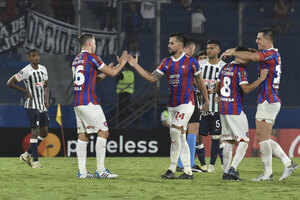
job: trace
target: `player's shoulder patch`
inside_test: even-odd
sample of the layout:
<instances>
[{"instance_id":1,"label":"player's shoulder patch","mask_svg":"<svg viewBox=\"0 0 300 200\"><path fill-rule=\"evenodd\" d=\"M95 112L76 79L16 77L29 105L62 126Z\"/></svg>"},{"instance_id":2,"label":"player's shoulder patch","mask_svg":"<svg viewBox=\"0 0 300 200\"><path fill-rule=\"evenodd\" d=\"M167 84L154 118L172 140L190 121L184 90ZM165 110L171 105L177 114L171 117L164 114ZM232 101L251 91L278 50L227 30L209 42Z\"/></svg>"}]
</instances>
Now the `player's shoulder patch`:
<instances>
[{"instance_id":1,"label":"player's shoulder patch","mask_svg":"<svg viewBox=\"0 0 300 200\"><path fill-rule=\"evenodd\" d=\"M247 77L248 75L247 71L243 71L242 74L243 76Z\"/></svg>"}]
</instances>

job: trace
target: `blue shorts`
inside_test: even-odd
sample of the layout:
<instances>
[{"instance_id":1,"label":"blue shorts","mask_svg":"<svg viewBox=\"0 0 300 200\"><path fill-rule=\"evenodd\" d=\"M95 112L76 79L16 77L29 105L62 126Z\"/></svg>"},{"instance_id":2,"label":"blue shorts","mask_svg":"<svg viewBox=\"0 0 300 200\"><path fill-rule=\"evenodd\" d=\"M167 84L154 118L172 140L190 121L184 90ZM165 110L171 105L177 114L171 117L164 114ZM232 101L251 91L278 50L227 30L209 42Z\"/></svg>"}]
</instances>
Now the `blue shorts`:
<instances>
[{"instance_id":1,"label":"blue shorts","mask_svg":"<svg viewBox=\"0 0 300 200\"><path fill-rule=\"evenodd\" d=\"M218 112L214 113L203 113L200 118L200 122L199 135L206 136L209 134L212 135L220 135L221 133L221 128L220 113Z\"/></svg>"},{"instance_id":2,"label":"blue shorts","mask_svg":"<svg viewBox=\"0 0 300 200\"><path fill-rule=\"evenodd\" d=\"M33 128L44 127L48 127L49 125L49 116L47 111L40 113L38 109L25 109L27 114L28 120L29 118L30 127Z\"/></svg>"}]
</instances>

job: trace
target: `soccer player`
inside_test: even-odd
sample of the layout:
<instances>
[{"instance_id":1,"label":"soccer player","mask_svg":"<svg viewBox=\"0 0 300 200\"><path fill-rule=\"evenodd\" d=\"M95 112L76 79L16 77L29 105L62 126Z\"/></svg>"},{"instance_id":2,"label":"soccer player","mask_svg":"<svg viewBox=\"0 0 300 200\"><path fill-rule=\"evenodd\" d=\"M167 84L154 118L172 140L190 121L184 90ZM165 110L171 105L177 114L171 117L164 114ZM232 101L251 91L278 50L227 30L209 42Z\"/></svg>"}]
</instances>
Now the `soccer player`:
<instances>
[{"instance_id":1,"label":"soccer player","mask_svg":"<svg viewBox=\"0 0 300 200\"><path fill-rule=\"evenodd\" d=\"M27 57L30 63L16 74L14 75L8 80L7 85L10 87L26 94L26 100L24 106L30 123L31 131L30 145L28 149L20 156L20 160L24 161L33 168L41 168L43 167L38 160L38 146L42 141L48 134L49 116L47 110L49 107L49 94L48 75L46 67L39 64L40 55L36 49L33 49L28 51ZM16 84L21 81L24 81L25 88L21 87ZM31 157L33 158L33 162L31 161Z\"/></svg>"},{"instance_id":2,"label":"soccer player","mask_svg":"<svg viewBox=\"0 0 300 200\"><path fill-rule=\"evenodd\" d=\"M194 77L196 80L197 89L203 90L205 86L199 83L200 77L200 68L196 59L184 53L183 48L185 45L185 37L180 33L170 33L168 48L171 56L163 59L160 65L152 74L143 69L138 63L138 57L134 58L130 55L128 55L128 63L145 79L152 83L157 81L165 74L167 75L169 86L169 103L168 108L170 123L170 137L171 141L170 156L170 164L168 170L162 176L163 179L174 179L175 175L176 167L179 156L180 156L184 169L184 173L177 178L180 179L193 179L193 176L190 164L190 154L189 147L186 140L186 130L187 124L194 110L194 102L195 102L192 88ZM206 102L205 107L209 106L209 102Z\"/></svg>"},{"instance_id":3,"label":"soccer player","mask_svg":"<svg viewBox=\"0 0 300 200\"><path fill-rule=\"evenodd\" d=\"M197 165L195 165L195 160L196 140L198 135L199 129L200 109L199 101L200 95L200 91L199 91L197 90L195 85L193 85L194 96L195 102L195 108L193 113L188 123L187 128L188 133L187 136L187 142L189 146L190 154L190 158L192 170L194 172L202 172L201 168ZM184 47L184 53L191 56L194 54L195 48L195 43L190 39L186 39L186 43ZM178 161L178 166L177 171L183 171L183 166L180 159ZM208 100L208 95L207 90L203 91L201 91L203 93L204 99ZM200 74L200 80L199 80L202 85L204 85L204 82L202 78L202 71ZM206 89L206 87L202 88Z\"/></svg>"},{"instance_id":4,"label":"soccer player","mask_svg":"<svg viewBox=\"0 0 300 200\"><path fill-rule=\"evenodd\" d=\"M272 154L277 157L283 162L284 168L282 175L279 179L281 181L289 177L296 169L298 165L294 163L285 153L278 143L270 139L272 128L275 122L276 117L279 112L281 105L281 101L278 92L280 82L281 70L281 58L277 48L276 50L273 45L274 39L274 31L270 28L263 28L258 31L256 41L259 52L247 52L235 51L235 49L228 49L222 56L226 57L231 56L235 56L236 58L240 58L247 61L259 62L259 73L264 69L268 69L269 72L265 81L263 81L259 88L258 102L256 117L256 127L257 139L259 142L262 161L264 165L264 173L256 178L251 180L255 181L273 180L272 161Z\"/></svg>"},{"instance_id":5,"label":"soccer player","mask_svg":"<svg viewBox=\"0 0 300 200\"><path fill-rule=\"evenodd\" d=\"M206 50L202 50L197 53L198 62L200 62L202 60L206 60L207 58L207 51Z\"/></svg>"},{"instance_id":6,"label":"soccer player","mask_svg":"<svg viewBox=\"0 0 300 200\"><path fill-rule=\"evenodd\" d=\"M201 164L201 169L205 171L208 170L208 172L215 172L215 167L214 167L219 151L222 165L222 154L223 144L220 146L221 128L220 116L218 103L214 101L217 95L214 91L217 81L218 75L221 69L226 63L218 58L218 54L220 53L220 44L218 40L207 40L207 60L203 60L199 62L203 76L204 81L208 90L209 96L210 106L208 112L202 114L200 118L200 125L201 123L199 134L199 143L196 150L199 160ZM205 149L203 143L203 136L208 136L206 135L210 134L212 143L211 142L210 163L208 169L207 168L205 160ZM202 105L199 106L202 107Z\"/></svg>"},{"instance_id":7,"label":"soccer player","mask_svg":"<svg viewBox=\"0 0 300 200\"><path fill-rule=\"evenodd\" d=\"M241 180L237 171L237 168L244 156L248 147L249 139L249 128L247 118L244 112L243 103L243 93L247 94L259 86L266 78L268 71L266 68L260 72L260 77L254 82L248 85L248 80L246 66L249 61L244 60L236 57L234 61L225 65L220 71L217 82L215 91L218 92L220 101L220 116L222 127L222 140L226 143L223 152L223 175L222 179L235 180ZM230 168L233 148L236 141L238 144L233 161ZM249 49L244 47L238 47L235 51L249 51Z\"/></svg>"},{"instance_id":8,"label":"soccer player","mask_svg":"<svg viewBox=\"0 0 300 200\"><path fill-rule=\"evenodd\" d=\"M110 172L104 165L106 150L106 144L109 133L106 119L96 96L96 80L102 80L106 75L110 76L114 76L118 74L127 62L127 51L122 52L122 57L118 58L119 63L116 67L108 66L102 61L100 57L95 54L96 46L94 35L88 34L84 34L80 36L79 41L81 47L81 51L75 58L72 65L72 69L74 78L74 109L76 118L78 138L76 151L77 153L79 171L77 177L80 178L93 178L94 176L86 170L87 145L91 134L97 133L96 150L97 169L95 173L95 178L115 178L119 176ZM99 71L105 74L96 76L98 71Z\"/></svg>"}]
</instances>

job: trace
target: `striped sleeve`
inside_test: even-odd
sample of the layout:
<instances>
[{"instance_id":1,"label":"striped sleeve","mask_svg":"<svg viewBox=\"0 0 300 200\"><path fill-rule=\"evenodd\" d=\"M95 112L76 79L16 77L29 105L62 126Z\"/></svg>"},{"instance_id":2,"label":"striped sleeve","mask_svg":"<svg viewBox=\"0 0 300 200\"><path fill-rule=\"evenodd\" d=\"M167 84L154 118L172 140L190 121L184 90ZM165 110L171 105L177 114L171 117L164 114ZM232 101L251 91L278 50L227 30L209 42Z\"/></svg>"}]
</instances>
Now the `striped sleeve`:
<instances>
[{"instance_id":1,"label":"striped sleeve","mask_svg":"<svg viewBox=\"0 0 300 200\"><path fill-rule=\"evenodd\" d=\"M193 72L193 73L195 76L201 73L200 65L199 64L195 58L191 57L192 61L191 64Z\"/></svg>"},{"instance_id":2,"label":"striped sleeve","mask_svg":"<svg viewBox=\"0 0 300 200\"><path fill-rule=\"evenodd\" d=\"M165 71L165 66L167 58L166 58L162 60L159 67L155 70L160 74L164 75Z\"/></svg>"},{"instance_id":3,"label":"striped sleeve","mask_svg":"<svg viewBox=\"0 0 300 200\"><path fill-rule=\"evenodd\" d=\"M104 67L105 64L100 57L95 54L90 54L91 56L91 62L95 65L98 70L99 70Z\"/></svg>"}]
</instances>

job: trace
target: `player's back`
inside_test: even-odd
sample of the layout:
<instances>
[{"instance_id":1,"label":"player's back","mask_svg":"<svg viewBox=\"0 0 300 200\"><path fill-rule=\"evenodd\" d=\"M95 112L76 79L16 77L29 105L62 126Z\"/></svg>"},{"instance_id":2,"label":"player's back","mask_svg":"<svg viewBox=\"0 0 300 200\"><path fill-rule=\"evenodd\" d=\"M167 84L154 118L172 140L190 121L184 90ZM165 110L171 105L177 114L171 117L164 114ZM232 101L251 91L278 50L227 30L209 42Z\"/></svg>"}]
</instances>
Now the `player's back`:
<instances>
[{"instance_id":1,"label":"player's back","mask_svg":"<svg viewBox=\"0 0 300 200\"><path fill-rule=\"evenodd\" d=\"M244 94L241 88L240 87L241 84L248 83L247 78L247 73L246 69L240 66L241 65L235 62L231 62L226 65L221 69L218 80L220 83L220 91L221 95L220 106L220 114L238 115L244 110L243 107L243 94Z\"/></svg>"},{"instance_id":2,"label":"player's back","mask_svg":"<svg viewBox=\"0 0 300 200\"><path fill-rule=\"evenodd\" d=\"M268 74L266 78L259 87L259 90L258 103L262 103L266 100L270 103L279 102L281 101L278 93L280 81L281 71L281 58L279 53L277 49L271 48L273 49L264 50L259 53L260 57L259 73L260 73L262 69L268 69Z\"/></svg>"},{"instance_id":3,"label":"player's back","mask_svg":"<svg viewBox=\"0 0 300 200\"><path fill-rule=\"evenodd\" d=\"M73 62L72 66L74 86L74 106L86 105L90 103L90 102L94 104L99 104L98 101L96 94L96 82L97 70L99 70L105 65L102 61L96 54L92 54L86 51L82 51L81 53L76 56Z\"/></svg>"}]
</instances>

